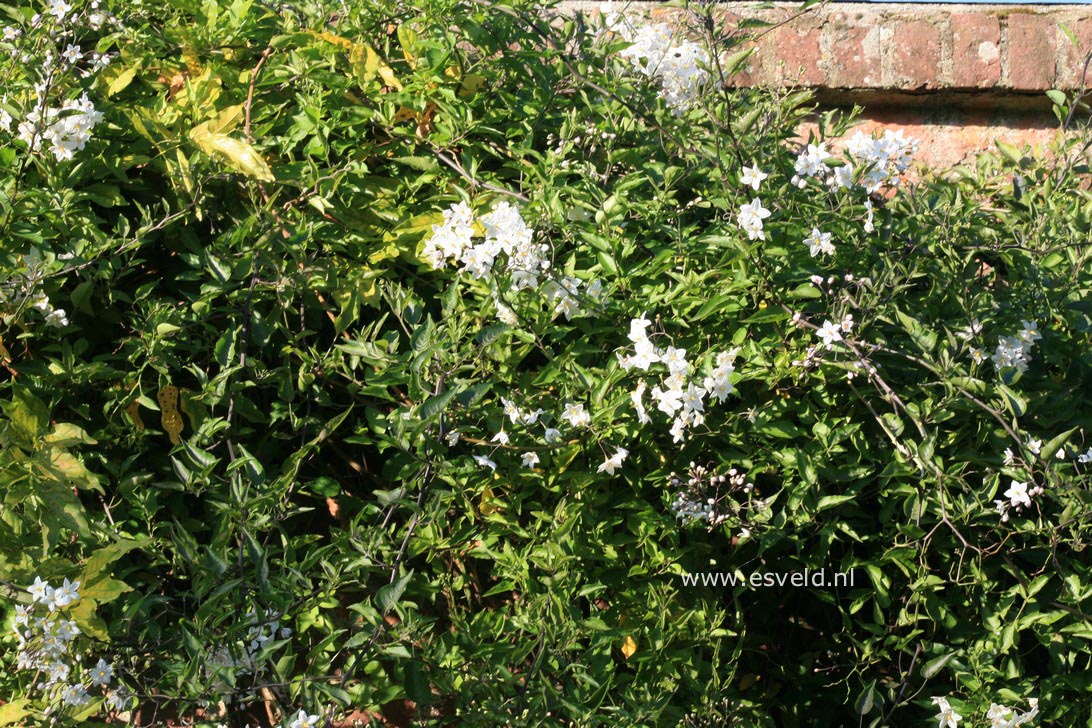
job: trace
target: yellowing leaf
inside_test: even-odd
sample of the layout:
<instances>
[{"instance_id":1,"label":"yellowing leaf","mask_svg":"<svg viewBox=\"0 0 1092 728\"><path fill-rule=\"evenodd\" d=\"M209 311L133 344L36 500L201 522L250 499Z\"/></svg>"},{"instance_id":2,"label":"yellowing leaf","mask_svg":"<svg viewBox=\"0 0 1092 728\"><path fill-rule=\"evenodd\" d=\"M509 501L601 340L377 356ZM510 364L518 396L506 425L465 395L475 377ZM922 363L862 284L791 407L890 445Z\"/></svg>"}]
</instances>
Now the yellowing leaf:
<instances>
[{"instance_id":1,"label":"yellowing leaf","mask_svg":"<svg viewBox=\"0 0 1092 728\"><path fill-rule=\"evenodd\" d=\"M164 430L169 436L172 443L176 445L180 443L179 436L183 427L183 423L177 407L179 396L179 389L172 385L168 385L159 390L157 398L162 413L161 422Z\"/></svg>"},{"instance_id":2,"label":"yellowing leaf","mask_svg":"<svg viewBox=\"0 0 1092 728\"><path fill-rule=\"evenodd\" d=\"M135 399L126 406L125 411L132 421L135 427L138 431L142 431L146 428L139 414L139 401Z\"/></svg>"},{"instance_id":3,"label":"yellowing leaf","mask_svg":"<svg viewBox=\"0 0 1092 728\"><path fill-rule=\"evenodd\" d=\"M632 636L626 636L620 649L624 657L628 660L637 650L637 645Z\"/></svg>"},{"instance_id":4,"label":"yellowing leaf","mask_svg":"<svg viewBox=\"0 0 1092 728\"><path fill-rule=\"evenodd\" d=\"M228 133L238 126L244 119L244 106L241 104L227 107L219 111L215 117L207 122L207 131L211 133Z\"/></svg>"},{"instance_id":5,"label":"yellowing leaf","mask_svg":"<svg viewBox=\"0 0 1092 728\"><path fill-rule=\"evenodd\" d=\"M491 487L486 487L481 496L479 502L479 510L484 515L489 515L501 510L502 506L497 504L497 500Z\"/></svg>"},{"instance_id":6,"label":"yellowing leaf","mask_svg":"<svg viewBox=\"0 0 1092 728\"><path fill-rule=\"evenodd\" d=\"M259 180L270 182L276 180L270 168L250 144L223 133L209 131L209 121L191 129L190 138L202 151L211 156L219 156L237 171Z\"/></svg>"},{"instance_id":7,"label":"yellowing leaf","mask_svg":"<svg viewBox=\"0 0 1092 728\"><path fill-rule=\"evenodd\" d=\"M403 87L394 74L393 69L386 63L382 59L376 51L368 45L356 43L341 36L327 32L314 32L312 36L338 46L349 52L349 60L359 80L366 82L372 80L377 73L386 85L401 91Z\"/></svg>"},{"instance_id":8,"label":"yellowing leaf","mask_svg":"<svg viewBox=\"0 0 1092 728\"><path fill-rule=\"evenodd\" d=\"M7 726L23 723L24 719L32 713L32 707L28 698L19 698L0 706L0 726Z\"/></svg>"},{"instance_id":9,"label":"yellowing leaf","mask_svg":"<svg viewBox=\"0 0 1092 728\"><path fill-rule=\"evenodd\" d=\"M463 96L471 96L475 94L486 84L487 80L485 76L477 74L471 74L464 77L458 91L458 95Z\"/></svg>"},{"instance_id":10,"label":"yellowing leaf","mask_svg":"<svg viewBox=\"0 0 1092 728\"><path fill-rule=\"evenodd\" d=\"M106 96L109 97L121 92L134 80L135 76L139 69L139 66L132 66L119 72L108 84L107 89Z\"/></svg>"}]
</instances>

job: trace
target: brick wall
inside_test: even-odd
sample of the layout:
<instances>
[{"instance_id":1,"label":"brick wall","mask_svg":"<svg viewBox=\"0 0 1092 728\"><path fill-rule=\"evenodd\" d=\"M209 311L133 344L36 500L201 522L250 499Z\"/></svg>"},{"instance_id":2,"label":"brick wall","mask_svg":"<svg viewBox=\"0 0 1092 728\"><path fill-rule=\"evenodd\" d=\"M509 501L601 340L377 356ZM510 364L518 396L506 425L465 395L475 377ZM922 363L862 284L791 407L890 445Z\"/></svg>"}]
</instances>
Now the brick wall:
<instances>
[{"instance_id":1,"label":"brick wall","mask_svg":"<svg viewBox=\"0 0 1092 728\"><path fill-rule=\"evenodd\" d=\"M1054 135L1056 124L1043 91L1053 88L1073 89L1079 86L1083 57L1092 50L1092 8L1087 6L864 3L834 3L800 14L800 3L777 2L764 9L756 3L717 3L716 12L725 28L734 29L742 18L755 18L776 24L762 33L748 67L736 82L745 85L788 85L812 88L823 105L863 104L870 125L896 126L930 142L924 161L935 165L961 162L1000 139L1015 144L1045 145ZM672 22L680 11L664 8L655 2L628 3L631 12L647 11L659 21ZM569 2L568 7L594 12L599 2ZM1077 37L1076 48L1065 35L1063 24Z\"/></svg>"}]
</instances>

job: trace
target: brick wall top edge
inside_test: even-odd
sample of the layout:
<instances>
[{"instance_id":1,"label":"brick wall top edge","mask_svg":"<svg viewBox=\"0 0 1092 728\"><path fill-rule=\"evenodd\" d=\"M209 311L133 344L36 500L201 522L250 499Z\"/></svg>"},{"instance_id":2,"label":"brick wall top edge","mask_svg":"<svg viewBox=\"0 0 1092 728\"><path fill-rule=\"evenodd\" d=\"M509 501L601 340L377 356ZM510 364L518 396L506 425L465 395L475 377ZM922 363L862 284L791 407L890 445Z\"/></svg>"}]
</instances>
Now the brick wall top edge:
<instances>
[{"instance_id":1,"label":"brick wall top edge","mask_svg":"<svg viewBox=\"0 0 1092 728\"><path fill-rule=\"evenodd\" d=\"M867 3L837 3L813 9L761 37L750 65L736 82L740 85L791 85L827 89L918 92L973 91L982 94L1040 94L1051 88L1075 89L1079 84L1081 59L1092 50L1092 13L1087 6ZM714 10L729 26L742 17L781 22L793 17L801 9L798 2L775 2L764 8L749 2L715 3ZM658 21L680 11L666 9L658 2L615 3L634 14L656 9ZM602 3L590 0L563 2L562 10L597 11ZM1078 38L1078 47L1072 46L1058 25L1065 24Z\"/></svg>"}]
</instances>

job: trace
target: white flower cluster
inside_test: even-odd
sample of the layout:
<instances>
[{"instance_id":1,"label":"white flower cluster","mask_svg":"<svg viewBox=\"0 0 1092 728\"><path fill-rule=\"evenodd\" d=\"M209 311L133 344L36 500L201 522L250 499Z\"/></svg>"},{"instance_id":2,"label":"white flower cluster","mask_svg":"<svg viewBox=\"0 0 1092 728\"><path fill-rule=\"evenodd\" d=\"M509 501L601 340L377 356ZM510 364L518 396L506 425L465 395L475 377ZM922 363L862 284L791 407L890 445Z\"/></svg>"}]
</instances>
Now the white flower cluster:
<instances>
[{"instance_id":1,"label":"white flower cluster","mask_svg":"<svg viewBox=\"0 0 1092 728\"><path fill-rule=\"evenodd\" d=\"M31 601L29 605L17 605L13 628L19 647L16 659L17 669L35 671L41 678L35 688L47 692L67 706L82 706L92 699L87 687L102 689L106 693L113 676L113 666L100 658L95 666L83 669L82 677L89 680L88 686L73 673L81 661L81 656L72 654L73 641L81 632L74 620L64 618L63 611L79 602L79 581L73 582L66 578L60 586L55 587L37 576L28 591ZM124 705L129 696L121 691L112 691L107 698L110 705Z\"/></svg>"},{"instance_id":2,"label":"white flower cluster","mask_svg":"<svg viewBox=\"0 0 1092 728\"><path fill-rule=\"evenodd\" d=\"M721 404L734 390L729 377L734 371L734 361L739 352L738 348L715 355L713 370L702 379L699 387L691 377L693 367L686 357L687 350L670 346L661 350L648 338L647 329L652 323L643 315L639 318L632 319L628 336L634 347L634 353L629 355L618 353L620 364L626 370L637 368L647 372L655 363L666 366L668 374L649 392L658 410L674 420L670 431L675 442L681 442L685 437L686 429L704 424L705 400L707 396L715 397ZM644 406L643 398L648 384L642 379L630 396L641 424L649 424L651 420Z\"/></svg>"},{"instance_id":3,"label":"white flower cluster","mask_svg":"<svg viewBox=\"0 0 1092 728\"><path fill-rule=\"evenodd\" d=\"M37 249L33 248L22 256L22 262L25 270L6 282L0 282L0 314L4 309L19 310L24 304L43 315L46 325L59 328L69 324L65 310L53 307L47 295L36 289L44 274L44 261Z\"/></svg>"},{"instance_id":4,"label":"white flower cluster","mask_svg":"<svg viewBox=\"0 0 1092 728\"><path fill-rule=\"evenodd\" d=\"M1036 342L1042 338L1036 322L1022 321L1023 330L1018 332L1016 336L1007 336L999 337L999 343L994 354L990 358L998 371L1011 367L1023 372L1027 371L1030 360L1030 351ZM972 355L977 362L982 355L972 351Z\"/></svg>"},{"instance_id":5,"label":"white flower cluster","mask_svg":"<svg viewBox=\"0 0 1092 728\"><path fill-rule=\"evenodd\" d=\"M854 161L836 169L827 184L852 189L857 170L862 170L858 183L870 194L876 192L883 186L895 187L899 185L901 175L905 173L920 145L920 140L913 138L906 139L901 130L894 132L888 129L882 137L876 138L858 131L846 141L844 147Z\"/></svg>"},{"instance_id":6,"label":"white flower cluster","mask_svg":"<svg viewBox=\"0 0 1092 728\"><path fill-rule=\"evenodd\" d=\"M485 233L483 241L475 243L476 234L474 213L466 203L455 204L443 213L445 223L433 226L433 234L425 245L423 256L436 269L442 268L450 257L462 264L461 270L470 272L474 278L481 279L492 271L497 258L503 252L507 258L506 271L512 275L512 287L517 291L538 286L538 276L550 268L548 245L533 243L534 232L523 220L518 209L504 200L496 204L491 212L481 218L480 223Z\"/></svg>"},{"instance_id":7,"label":"white flower cluster","mask_svg":"<svg viewBox=\"0 0 1092 728\"><path fill-rule=\"evenodd\" d=\"M770 210L764 208L760 198L755 197L751 203L742 205L737 215L737 221L741 229L746 232L749 240L765 240L765 234L763 221L771 215Z\"/></svg>"},{"instance_id":8,"label":"white flower cluster","mask_svg":"<svg viewBox=\"0 0 1092 728\"><path fill-rule=\"evenodd\" d=\"M732 496L743 495L749 502L755 485L748 481L745 475L733 467L724 474L719 474L704 466L691 462L685 479L673 472L669 476L669 486L677 492L671 508L683 526L704 522L710 530L738 515L741 507ZM750 536L750 529L742 528L740 537ZM754 507L765 506L760 500Z\"/></svg>"},{"instance_id":9,"label":"white flower cluster","mask_svg":"<svg viewBox=\"0 0 1092 728\"><path fill-rule=\"evenodd\" d=\"M44 141L57 160L69 160L73 158L76 151L83 149L91 138L93 129L103 118L102 113L98 111L85 93L77 100L67 100L58 108L47 108L43 97L39 107L29 112L18 127L18 138L27 144L31 151L38 151Z\"/></svg>"},{"instance_id":10,"label":"white flower cluster","mask_svg":"<svg viewBox=\"0 0 1092 728\"><path fill-rule=\"evenodd\" d=\"M57 160L69 160L90 141L94 127L102 121L103 117L85 92L77 99L69 98L54 106L48 97L65 88L66 73L88 77L108 67L112 57L107 53L85 52L79 44L70 42L72 32L87 27L96 31L108 23L116 23L116 18L101 10L99 0L92 0L88 7L89 11L76 17L70 4L64 0L51 0L44 15L38 14L30 19L30 28L44 27L57 46L50 50L21 53L15 42L25 34L21 28L9 26L2 30L2 42L7 45L11 56L28 65L40 80L34 86L33 102L17 126L16 135L33 153L43 149L52 153ZM13 120L8 111L0 110L0 129L10 133Z\"/></svg>"},{"instance_id":11,"label":"white flower cluster","mask_svg":"<svg viewBox=\"0 0 1092 728\"><path fill-rule=\"evenodd\" d=\"M843 333L847 334L851 332L854 325L852 314L846 314L842 319L840 323L835 323L827 319L816 331L816 335L821 339L823 346L830 347L835 343L843 340Z\"/></svg>"},{"instance_id":12,"label":"white flower cluster","mask_svg":"<svg viewBox=\"0 0 1092 728\"><path fill-rule=\"evenodd\" d=\"M808 178L817 178L829 187L851 190L860 185L869 194L879 191L884 186L894 187L898 185L920 144L920 140L904 138L902 131L885 130L883 137L875 138L858 131L844 143L844 148L850 158L835 166L827 163L835 157L827 148L825 143L807 145L798 155L795 165L795 174L791 181L796 186L802 188L806 186Z\"/></svg>"},{"instance_id":13,"label":"white flower cluster","mask_svg":"<svg viewBox=\"0 0 1092 728\"><path fill-rule=\"evenodd\" d=\"M293 631L288 627L281 627L275 612L267 609L265 620L259 621L258 613L251 609L246 616L246 621L254 623L248 630L246 639L231 645L220 645L211 651L205 666L210 674L217 668L231 668L241 673L260 673L263 667L259 659L260 652L271 642L277 639L288 639Z\"/></svg>"},{"instance_id":14,"label":"white flower cluster","mask_svg":"<svg viewBox=\"0 0 1092 728\"><path fill-rule=\"evenodd\" d=\"M1013 509L1018 514L1022 512L1025 507L1031 507L1032 498L1039 496L1044 492L1041 486L1033 485L1029 489L1029 483L1013 480L1009 487L1002 495L1008 502L1001 499L995 500L994 504L1002 522L1010 521L1009 510Z\"/></svg>"},{"instance_id":15,"label":"white flower cluster","mask_svg":"<svg viewBox=\"0 0 1092 728\"><path fill-rule=\"evenodd\" d=\"M1030 709L1027 713L1021 713L1013 708L998 704L992 702L986 716L991 721L989 728L1016 728L1029 722L1038 716L1038 699L1031 697L1028 701ZM935 717L938 721L938 728L958 728L958 723L964 718L951 707L946 697L933 697L932 701L940 711Z\"/></svg>"},{"instance_id":16,"label":"white flower cluster","mask_svg":"<svg viewBox=\"0 0 1092 728\"><path fill-rule=\"evenodd\" d=\"M621 13L615 12L611 3L603 3L601 7L606 30L616 34L631 45L619 54L623 59L628 60L639 73L659 82L661 88L659 94L676 115L680 115L692 106L700 91L710 78L707 68L711 60L707 52L699 45L691 41L676 39L676 33L667 25L662 23L637 25L633 23Z\"/></svg>"}]
</instances>

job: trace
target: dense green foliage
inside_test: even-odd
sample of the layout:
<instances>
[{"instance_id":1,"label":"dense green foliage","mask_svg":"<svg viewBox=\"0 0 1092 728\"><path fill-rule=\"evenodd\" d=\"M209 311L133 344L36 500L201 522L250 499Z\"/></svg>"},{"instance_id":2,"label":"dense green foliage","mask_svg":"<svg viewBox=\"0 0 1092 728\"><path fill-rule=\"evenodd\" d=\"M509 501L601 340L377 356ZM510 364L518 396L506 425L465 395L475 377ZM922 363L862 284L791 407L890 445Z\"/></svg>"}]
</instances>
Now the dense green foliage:
<instances>
[{"instance_id":1,"label":"dense green foliage","mask_svg":"<svg viewBox=\"0 0 1092 728\"><path fill-rule=\"evenodd\" d=\"M630 44L587 18L556 20L536 4L432 0L281 4L172 0L116 3L100 24L80 2L60 20L41 7L4 10L21 33L0 43L8 132L0 130L0 401L0 578L11 625L35 580L80 582L79 599L57 608L79 628L69 683L82 680L92 699L73 706L34 669L18 669L19 640L5 628L0 656L0 724L41 724L48 706L61 725L201 719L226 725L291 724L299 710L333 721L380 716L421 725L935 725L933 696L946 696L968 725L986 725L989 706L1039 700L1039 725L1076 726L1092 719L1092 569L1087 558L1090 452L1092 194L1088 193L1079 100L1052 94L1065 129L1047 159L1009 148L960 173L928 174L909 191L799 180L798 122L818 117L823 140L847 136L851 114L814 114L807 95L723 88L744 32L691 12L692 33L720 54L696 103L673 110L621 54ZM535 285L520 290L502 264L483 277L427 261L433 230L460 201L480 220L501 203L515 204L551 263ZM686 372L731 382L723 402L705 398L704 417L678 438L651 398L665 364L627 368L640 317L657 347L685 349ZM85 92L102 119L69 160L17 132L38 104L57 108ZM851 588L685 585L683 574L801 572L855 570ZM739 478L701 484L723 519L715 526L678 517L673 477L693 464ZM42 66L72 43L113 55L109 66L84 74L90 58ZM1025 331L1026 365L994 366L995 341ZM1043 488L1022 510L994 508L1014 480ZM758 196L771 214L749 235L738 215ZM88 672L100 657L112 664L111 706ZM832 234L833 253L815 254L804 241L819 231ZM651 423L638 418L630 392L643 380ZM755 190L740 180L744 165L769 174Z\"/></svg>"}]
</instances>

